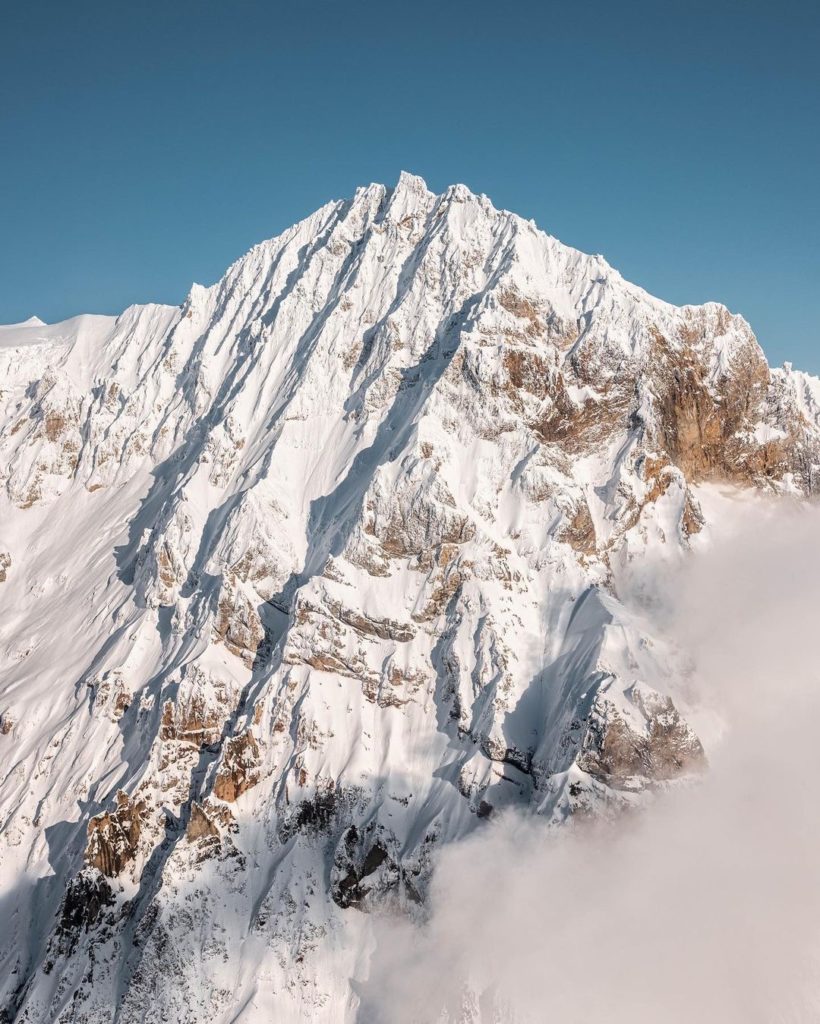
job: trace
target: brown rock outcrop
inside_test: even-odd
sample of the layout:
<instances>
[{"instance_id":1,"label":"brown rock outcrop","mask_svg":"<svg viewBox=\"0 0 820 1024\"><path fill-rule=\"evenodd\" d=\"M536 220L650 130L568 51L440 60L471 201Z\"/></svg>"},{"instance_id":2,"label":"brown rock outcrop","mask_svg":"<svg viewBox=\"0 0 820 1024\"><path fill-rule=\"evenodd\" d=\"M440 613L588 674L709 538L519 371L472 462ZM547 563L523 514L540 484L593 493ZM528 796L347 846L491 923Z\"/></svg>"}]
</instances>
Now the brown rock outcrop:
<instances>
[{"instance_id":1,"label":"brown rock outcrop","mask_svg":"<svg viewBox=\"0 0 820 1024\"><path fill-rule=\"evenodd\" d=\"M90 820L88 824L88 840L84 859L88 865L96 868L106 877L116 877L135 856L141 832L141 828L147 809L144 801L133 801L124 791L118 791L116 798L117 804L115 810L101 814Z\"/></svg>"},{"instance_id":2,"label":"brown rock outcrop","mask_svg":"<svg viewBox=\"0 0 820 1024\"><path fill-rule=\"evenodd\" d=\"M577 401L571 395L565 375L559 372L553 380L549 400L545 409L529 426L543 443L560 445L566 453L575 454L601 443L626 425L634 396L634 383L630 381L598 383L595 397Z\"/></svg>"},{"instance_id":3,"label":"brown rock outcrop","mask_svg":"<svg viewBox=\"0 0 820 1024\"><path fill-rule=\"evenodd\" d=\"M402 642L410 642L417 632L410 624L403 624L391 619L381 619L365 615L344 607L337 603L332 605L330 610L340 621L352 627L358 632L370 636Z\"/></svg>"},{"instance_id":4,"label":"brown rock outcrop","mask_svg":"<svg viewBox=\"0 0 820 1024\"><path fill-rule=\"evenodd\" d=\"M565 521L559 533L558 538L569 545L579 553L588 556L596 555L597 541L595 528L587 502L582 498L569 515L565 516Z\"/></svg>"},{"instance_id":5,"label":"brown rock outcrop","mask_svg":"<svg viewBox=\"0 0 820 1024\"><path fill-rule=\"evenodd\" d=\"M257 611L243 593L227 585L220 596L214 630L214 636L217 641L224 643L229 651L242 659L248 667L252 667L265 637L265 631Z\"/></svg>"},{"instance_id":6,"label":"brown rock outcrop","mask_svg":"<svg viewBox=\"0 0 820 1024\"><path fill-rule=\"evenodd\" d=\"M773 428L772 409L768 401L772 378L763 354L751 334L732 356L727 368L715 376L710 376L703 350L688 342L677 346L655 332L650 374L651 387L657 402L657 441L690 482L712 479L723 480L743 486L756 486L780 479L788 472L793 472L810 493L811 488L809 452L805 451L798 418L793 418L786 430L776 429L768 439L757 439L755 431L760 424Z\"/></svg>"},{"instance_id":7,"label":"brown rock outcrop","mask_svg":"<svg viewBox=\"0 0 820 1024\"><path fill-rule=\"evenodd\" d=\"M546 398L549 393L551 382L551 369L549 363L536 352L528 349L519 349L509 348L504 352L503 363L509 383L512 389L523 391L540 399Z\"/></svg>"},{"instance_id":8,"label":"brown rock outcrop","mask_svg":"<svg viewBox=\"0 0 820 1024\"><path fill-rule=\"evenodd\" d=\"M186 838L190 843L200 839L219 836L219 830L215 824L208 815L202 805L194 801L191 806L191 812L186 831Z\"/></svg>"},{"instance_id":9,"label":"brown rock outcrop","mask_svg":"<svg viewBox=\"0 0 820 1024\"><path fill-rule=\"evenodd\" d=\"M214 781L213 792L216 797L227 802L233 802L246 791L259 782L260 753L257 741L250 730L226 740L221 762Z\"/></svg>"},{"instance_id":10,"label":"brown rock outcrop","mask_svg":"<svg viewBox=\"0 0 820 1024\"><path fill-rule=\"evenodd\" d=\"M596 696L582 751L576 761L582 770L616 788L622 786L630 780L664 781L705 766L705 754L700 741L677 710L671 698L642 686L634 686L625 693L643 720L640 727L602 694Z\"/></svg>"},{"instance_id":11,"label":"brown rock outcrop","mask_svg":"<svg viewBox=\"0 0 820 1024\"><path fill-rule=\"evenodd\" d=\"M221 734L223 719L215 707L209 707L202 695L195 693L186 699L182 699L175 704L170 700L165 700L160 729L160 738L165 741L173 740L199 748L218 741Z\"/></svg>"}]
</instances>

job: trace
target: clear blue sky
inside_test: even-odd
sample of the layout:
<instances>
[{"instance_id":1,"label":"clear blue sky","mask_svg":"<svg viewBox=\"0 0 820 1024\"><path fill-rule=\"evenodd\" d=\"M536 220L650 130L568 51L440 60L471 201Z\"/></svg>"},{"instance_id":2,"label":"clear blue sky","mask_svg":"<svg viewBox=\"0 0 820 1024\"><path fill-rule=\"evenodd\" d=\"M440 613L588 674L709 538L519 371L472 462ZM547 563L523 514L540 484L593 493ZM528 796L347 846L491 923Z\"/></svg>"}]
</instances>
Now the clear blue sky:
<instances>
[{"instance_id":1,"label":"clear blue sky","mask_svg":"<svg viewBox=\"0 0 820 1024\"><path fill-rule=\"evenodd\" d=\"M394 182L401 168L423 175L437 191L458 180L529 218L567 243L604 255L627 277L674 303L720 300L749 318L772 362L786 360L820 373L820 5L814 2L740 0L496 2L485 0L370 0L98 2L0 2L0 323L38 315L50 322L82 311L117 312L134 301L181 302L193 280L209 285L251 244L278 232L328 199L350 195L359 183Z\"/></svg>"}]
</instances>

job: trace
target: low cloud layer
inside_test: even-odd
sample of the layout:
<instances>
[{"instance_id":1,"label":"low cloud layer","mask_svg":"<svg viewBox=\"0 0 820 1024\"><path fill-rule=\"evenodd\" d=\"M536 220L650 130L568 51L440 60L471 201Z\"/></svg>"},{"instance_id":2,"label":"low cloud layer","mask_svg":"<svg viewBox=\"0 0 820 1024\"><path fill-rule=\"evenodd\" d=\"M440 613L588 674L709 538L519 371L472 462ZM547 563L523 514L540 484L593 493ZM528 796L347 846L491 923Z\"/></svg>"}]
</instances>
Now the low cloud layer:
<instances>
[{"instance_id":1,"label":"low cloud layer","mask_svg":"<svg viewBox=\"0 0 820 1024\"><path fill-rule=\"evenodd\" d=\"M663 795L647 810L617 823L548 834L540 823L509 816L442 854L431 893L431 917L423 928L396 922L376 923L376 949L370 979L362 988L361 1022L401 1024L422 1021L642 1024L810 1022L820 1018L820 514L815 511L758 501L737 505L728 528L674 574L658 572L636 581L658 624L694 656L698 693L726 730L709 748L710 770L702 781Z\"/></svg>"}]
</instances>

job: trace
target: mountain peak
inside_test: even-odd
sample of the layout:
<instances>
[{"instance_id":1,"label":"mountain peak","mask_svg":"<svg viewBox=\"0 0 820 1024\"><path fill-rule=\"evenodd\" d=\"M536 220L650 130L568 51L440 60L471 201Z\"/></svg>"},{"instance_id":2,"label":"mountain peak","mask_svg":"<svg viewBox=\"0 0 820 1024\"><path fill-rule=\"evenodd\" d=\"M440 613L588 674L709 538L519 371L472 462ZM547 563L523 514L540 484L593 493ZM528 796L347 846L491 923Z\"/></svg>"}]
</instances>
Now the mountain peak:
<instances>
[{"instance_id":1,"label":"mountain peak","mask_svg":"<svg viewBox=\"0 0 820 1024\"><path fill-rule=\"evenodd\" d=\"M422 177L407 171L401 170L394 192L404 190L421 195L428 194L429 190L426 182Z\"/></svg>"},{"instance_id":2,"label":"mountain peak","mask_svg":"<svg viewBox=\"0 0 820 1024\"><path fill-rule=\"evenodd\" d=\"M796 372L771 372L747 323L717 304L680 308L655 300L595 258L573 250L458 184L435 196L421 178L403 173L392 191L375 184L333 203L243 256L210 289L194 285L183 307L133 306L118 318L80 317L45 328L5 328L0 353L0 598L8 609L0 652L0 748L13 768L0 783L0 837L7 927L0 936L0 1019L59 1020L65 1007L92 1024L137 1023L150 1003L171 1019L352 1020L369 944L367 910L415 915L426 898L439 850L517 809L554 823L628 807L702 768L707 753L686 718L688 663L617 597L635 560L674 566L710 532L725 505L700 502L706 485L806 496L820 491L820 383Z\"/></svg>"}]
</instances>

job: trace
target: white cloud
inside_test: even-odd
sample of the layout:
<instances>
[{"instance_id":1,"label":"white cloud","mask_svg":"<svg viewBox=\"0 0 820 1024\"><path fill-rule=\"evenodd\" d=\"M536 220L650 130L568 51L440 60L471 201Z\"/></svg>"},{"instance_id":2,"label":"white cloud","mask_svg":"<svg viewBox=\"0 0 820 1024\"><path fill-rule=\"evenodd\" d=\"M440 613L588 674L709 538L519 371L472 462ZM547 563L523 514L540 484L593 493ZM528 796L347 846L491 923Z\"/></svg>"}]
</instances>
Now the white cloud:
<instances>
[{"instance_id":1,"label":"white cloud","mask_svg":"<svg viewBox=\"0 0 820 1024\"><path fill-rule=\"evenodd\" d=\"M674 576L644 576L637 590L651 594L654 617L694 656L700 693L728 724L721 742L709 752L711 769L700 782L663 795L647 810L617 822L549 834L541 823L508 816L442 854L432 888L429 920L422 929L403 922L376 922L376 951L359 1018L364 1022L458 1021L653 1024L808 1022L820 1019L820 791L817 780L820 757L820 514L766 501L734 505L731 524Z\"/></svg>"}]
</instances>

